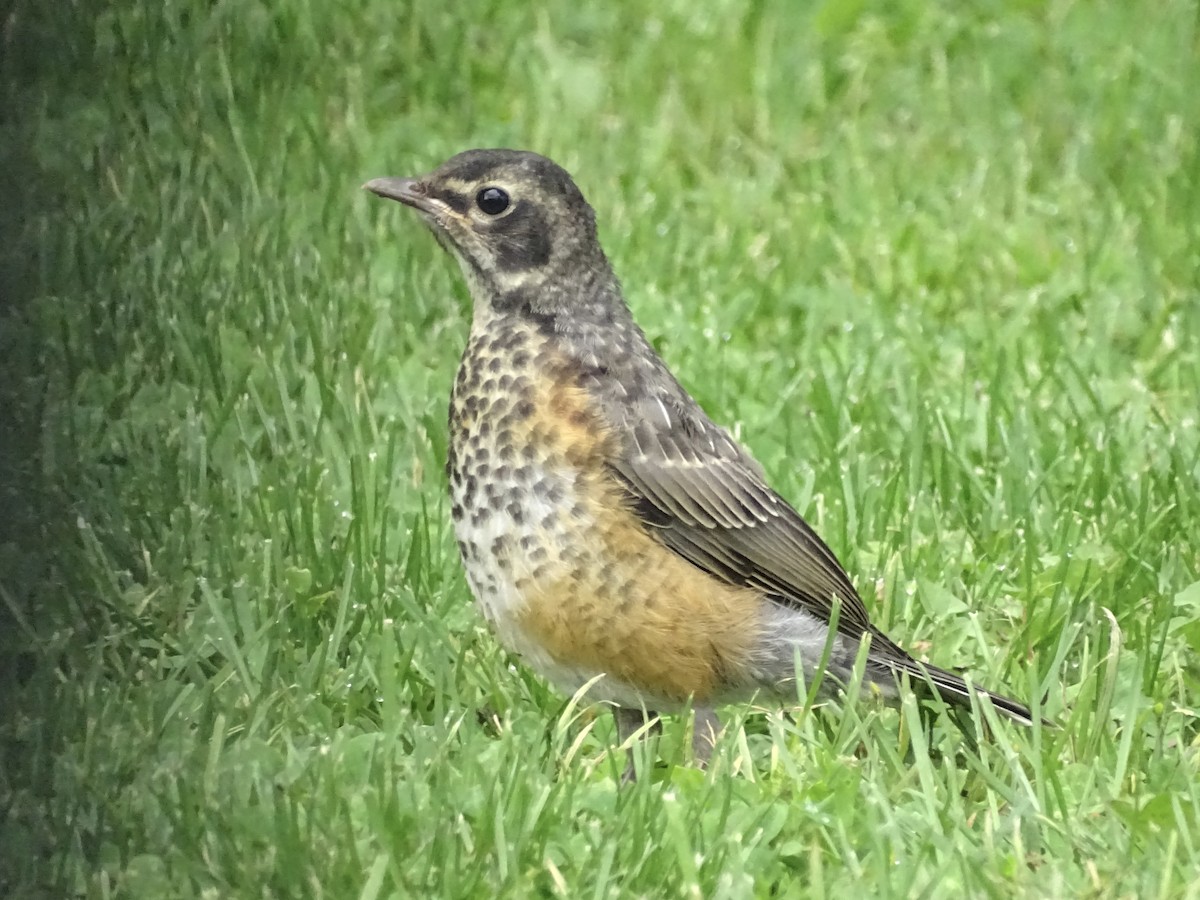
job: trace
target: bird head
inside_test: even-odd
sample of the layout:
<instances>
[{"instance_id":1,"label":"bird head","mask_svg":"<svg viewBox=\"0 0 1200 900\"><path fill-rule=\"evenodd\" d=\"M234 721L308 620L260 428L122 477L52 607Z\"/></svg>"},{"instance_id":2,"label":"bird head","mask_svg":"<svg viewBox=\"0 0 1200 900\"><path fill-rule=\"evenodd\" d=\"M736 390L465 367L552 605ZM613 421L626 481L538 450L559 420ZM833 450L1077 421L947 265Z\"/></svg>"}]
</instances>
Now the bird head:
<instances>
[{"instance_id":1,"label":"bird head","mask_svg":"<svg viewBox=\"0 0 1200 900\"><path fill-rule=\"evenodd\" d=\"M485 298L494 305L522 303L551 304L574 291L576 296L600 275L611 281L610 269L597 240L594 213L568 173L552 161L531 152L507 150L472 150L456 155L429 174L415 178L379 178L365 183L364 188L382 197L394 199L416 210L444 247L457 258L467 278L476 304Z\"/></svg>"}]
</instances>

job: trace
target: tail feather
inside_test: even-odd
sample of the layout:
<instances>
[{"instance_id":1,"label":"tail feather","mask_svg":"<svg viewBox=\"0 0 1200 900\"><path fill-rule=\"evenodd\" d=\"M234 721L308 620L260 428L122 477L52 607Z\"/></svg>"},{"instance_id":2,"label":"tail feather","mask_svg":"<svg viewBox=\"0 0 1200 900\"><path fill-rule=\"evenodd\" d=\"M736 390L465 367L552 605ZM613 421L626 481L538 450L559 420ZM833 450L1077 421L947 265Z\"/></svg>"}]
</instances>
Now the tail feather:
<instances>
[{"instance_id":1,"label":"tail feather","mask_svg":"<svg viewBox=\"0 0 1200 900\"><path fill-rule=\"evenodd\" d=\"M910 659L897 662L896 668L911 675L915 684L931 684L939 697L951 704L961 707L970 707L970 690L965 680L958 675L933 665ZM996 709L1009 718L1024 725L1034 725L1035 717L1031 710L1024 704L1014 699L972 684L976 693L987 697Z\"/></svg>"}]
</instances>

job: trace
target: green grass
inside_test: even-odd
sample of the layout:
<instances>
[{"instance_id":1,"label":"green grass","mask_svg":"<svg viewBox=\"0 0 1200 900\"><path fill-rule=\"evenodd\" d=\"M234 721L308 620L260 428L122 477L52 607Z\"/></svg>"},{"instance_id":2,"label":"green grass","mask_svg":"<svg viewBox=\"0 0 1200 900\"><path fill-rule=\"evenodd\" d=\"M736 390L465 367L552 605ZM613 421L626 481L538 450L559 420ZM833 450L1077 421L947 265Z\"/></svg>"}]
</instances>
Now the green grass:
<instances>
[{"instance_id":1,"label":"green grass","mask_svg":"<svg viewBox=\"0 0 1200 900\"><path fill-rule=\"evenodd\" d=\"M624 5L277 0L6 1L0 19L3 96L0 387L5 425L0 573L0 893L15 897L764 896L1200 896L1200 12L1194 2L884 3L665 2L651 16ZM358 190L368 176L417 174L470 146L522 146L550 154L578 175L640 323L713 417L733 427L841 556L886 629L914 651L1038 703L1058 730L997 725L972 748L944 718L923 731L914 705L834 704L807 714L728 710L732 723L707 774L682 764L686 726L668 721L655 777L618 791L610 719L570 705L498 648L473 611L449 533L444 474L446 396L470 316L458 272L411 216Z\"/></svg>"}]
</instances>

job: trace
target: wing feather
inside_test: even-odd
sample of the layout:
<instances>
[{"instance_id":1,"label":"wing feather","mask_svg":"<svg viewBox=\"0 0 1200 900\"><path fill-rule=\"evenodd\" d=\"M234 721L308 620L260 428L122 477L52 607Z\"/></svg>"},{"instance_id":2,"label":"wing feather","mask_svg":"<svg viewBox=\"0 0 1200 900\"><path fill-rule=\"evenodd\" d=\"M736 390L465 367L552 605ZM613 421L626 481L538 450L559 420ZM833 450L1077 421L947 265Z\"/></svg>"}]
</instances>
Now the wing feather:
<instances>
[{"instance_id":1,"label":"wing feather","mask_svg":"<svg viewBox=\"0 0 1200 900\"><path fill-rule=\"evenodd\" d=\"M766 484L760 466L731 437L694 407L689 409L676 399L657 396L634 403L609 406L617 435L628 435L610 466L646 520L667 545L694 564L731 583L756 587L781 604L794 606L830 621L835 603L840 604L837 630L855 639L878 633L869 620L866 608L835 555L784 499Z\"/></svg>"}]
</instances>

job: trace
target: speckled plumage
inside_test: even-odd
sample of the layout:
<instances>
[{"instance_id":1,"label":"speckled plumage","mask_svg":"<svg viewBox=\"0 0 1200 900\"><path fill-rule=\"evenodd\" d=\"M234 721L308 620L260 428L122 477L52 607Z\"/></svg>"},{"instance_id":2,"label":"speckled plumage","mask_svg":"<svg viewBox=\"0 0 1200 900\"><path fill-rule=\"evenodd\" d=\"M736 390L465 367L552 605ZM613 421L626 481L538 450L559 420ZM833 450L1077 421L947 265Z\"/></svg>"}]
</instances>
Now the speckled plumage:
<instances>
[{"instance_id":1,"label":"speckled plumage","mask_svg":"<svg viewBox=\"0 0 1200 900\"><path fill-rule=\"evenodd\" d=\"M568 174L548 159L525 152L493 150L462 153L420 180L379 179L367 187L416 208L463 269L474 301L474 321L451 398L449 471L455 530L471 589L501 642L568 693L600 675L591 693L627 709L672 710L693 702L699 709L765 692L793 697L796 658L811 676L828 644L831 685L848 675L863 637L871 638L866 676L886 694L895 694L898 674L908 673L955 704L969 701L966 683L952 673L916 661L871 624L865 606L836 558L788 503L769 487L757 462L701 410L669 371L634 322L596 235L593 212ZM998 710L1027 723L1031 713L1017 701L988 693ZM828 635L836 611L836 635Z\"/></svg>"}]
</instances>

